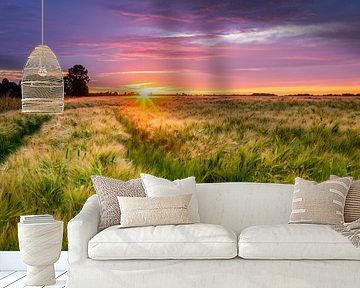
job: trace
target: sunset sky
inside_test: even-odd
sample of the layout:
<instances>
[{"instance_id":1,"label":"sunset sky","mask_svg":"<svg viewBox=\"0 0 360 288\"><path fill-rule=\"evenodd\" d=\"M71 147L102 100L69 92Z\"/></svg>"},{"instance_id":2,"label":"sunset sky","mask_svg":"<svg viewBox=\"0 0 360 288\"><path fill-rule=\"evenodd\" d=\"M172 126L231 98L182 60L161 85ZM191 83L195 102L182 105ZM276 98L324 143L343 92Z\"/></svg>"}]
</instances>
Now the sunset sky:
<instances>
[{"instance_id":1,"label":"sunset sky","mask_svg":"<svg viewBox=\"0 0 360 288\"><path fill-rule=\"evenodd\" d=\"M242 93L265 92L281 94L294 93L360 93L360 0L245 0L224 1L210 0L81 0L46 0L45 41L59 58L63 71L76 64L82 64L89 70L91 91L137 91L157 93ZM21 77L21 70L31 50L41 42L41 0L0 0L0 77L18 81Z\"/></svg>"}]
</instances>

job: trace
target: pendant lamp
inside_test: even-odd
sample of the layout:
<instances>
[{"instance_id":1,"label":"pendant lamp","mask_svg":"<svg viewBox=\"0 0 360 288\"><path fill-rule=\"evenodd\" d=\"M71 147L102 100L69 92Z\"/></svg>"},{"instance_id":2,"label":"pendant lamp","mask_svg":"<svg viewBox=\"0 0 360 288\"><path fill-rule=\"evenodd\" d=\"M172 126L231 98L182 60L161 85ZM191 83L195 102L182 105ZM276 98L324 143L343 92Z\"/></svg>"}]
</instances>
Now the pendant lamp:
<instances>
[{"instance_id":1,"label":"pendant lamp","mask_svg":"<svg viewBox=\"0 0 360 288\"><path fill-rule=\"evenodd\" d=\"M42 0L42 44L36 47L30 55L25 65L21 84L22 86L22 112L29 113L62 113L64 109L64 82L61 68L56 56L48 46L44 45L44 0Z\"/></svg>"}]
</instances>

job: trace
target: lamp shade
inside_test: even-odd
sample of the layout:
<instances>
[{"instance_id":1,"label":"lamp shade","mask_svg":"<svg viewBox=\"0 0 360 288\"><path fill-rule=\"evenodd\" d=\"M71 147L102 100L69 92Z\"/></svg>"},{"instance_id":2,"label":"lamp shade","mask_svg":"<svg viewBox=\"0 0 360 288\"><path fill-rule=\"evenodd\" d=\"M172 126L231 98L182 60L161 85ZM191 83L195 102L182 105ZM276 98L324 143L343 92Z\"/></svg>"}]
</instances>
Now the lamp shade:
<instances>
[{"instance_id":1,"label":"lamp shade","mask_svg":"<svg viewBox=\"0 0 360 288\"><path fill-rule=\"evenodd\" d=\"M29 113L62 113L64 109L64 82L61 68L56 56L48 46L44 45L38 45L30 55L25 65L21 84L22 86L22 111Z\"/></svg>"}]
</instances>

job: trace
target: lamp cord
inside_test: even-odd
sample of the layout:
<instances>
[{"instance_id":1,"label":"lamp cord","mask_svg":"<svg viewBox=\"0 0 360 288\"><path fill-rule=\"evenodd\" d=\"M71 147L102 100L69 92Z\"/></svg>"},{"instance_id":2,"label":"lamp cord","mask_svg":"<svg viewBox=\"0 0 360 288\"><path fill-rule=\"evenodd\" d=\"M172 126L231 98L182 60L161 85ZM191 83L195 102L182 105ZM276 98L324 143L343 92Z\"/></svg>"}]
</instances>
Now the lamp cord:
<instances>
[{"instance_id":1,"label":"lamp cord","mask_svg":"<svg viewBox=\"0 0 360 288\"><path fill-rule=\"evenodd\" d=\"M42 0L42 45L44 45L44 0Z\"/></svg>"}]
</instances>

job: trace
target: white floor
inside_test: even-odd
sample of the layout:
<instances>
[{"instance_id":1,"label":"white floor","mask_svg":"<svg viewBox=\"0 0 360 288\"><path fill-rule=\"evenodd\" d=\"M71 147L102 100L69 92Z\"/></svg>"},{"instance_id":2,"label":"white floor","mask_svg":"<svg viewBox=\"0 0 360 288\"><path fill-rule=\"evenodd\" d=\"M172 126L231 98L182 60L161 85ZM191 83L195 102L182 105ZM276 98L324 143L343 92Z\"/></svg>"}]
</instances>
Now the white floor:
<instances>
[{"instance_id":1,"label":"white floor","mask_svg":"<svg viewBox=\"0 0 360 288\"><path fill-rule=\"evenodd\" d=\"M66 273L68 272L64 271L57 271L56 274L56 284L48 286L27 286L25 285L25 281L26 271L0 271L0 288L29 288L42 287L51 288L49 287L56 288L61 288L65 287L67 277Z\"/></svg>"},{"instance_id":2,"label":"white floor","mask_svg":"<svg viewBox=\"0 0 360 288\"><path fill-rule=\"evenodd\" d=\"M57 279L56 284L49 286L26 286L25 283L26 270L26 266L21 260L19 251L0 251L0 288L27 288L44 287L61 288L65 287L66 282L67 278L66 272L70 269L67 260L67 252L63 251L60 256L59 260L55 263L56 277Z\"/></svg>"}]
</instances>

